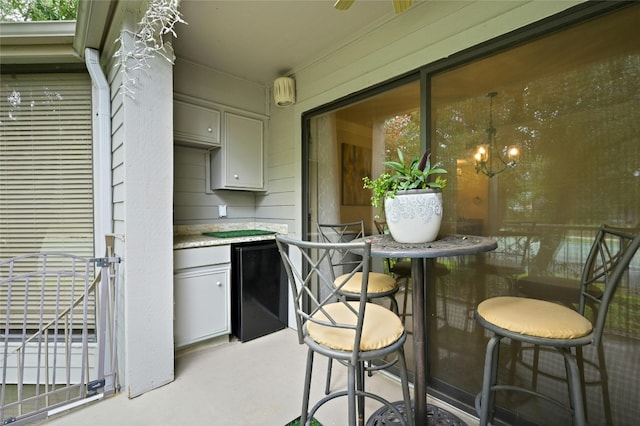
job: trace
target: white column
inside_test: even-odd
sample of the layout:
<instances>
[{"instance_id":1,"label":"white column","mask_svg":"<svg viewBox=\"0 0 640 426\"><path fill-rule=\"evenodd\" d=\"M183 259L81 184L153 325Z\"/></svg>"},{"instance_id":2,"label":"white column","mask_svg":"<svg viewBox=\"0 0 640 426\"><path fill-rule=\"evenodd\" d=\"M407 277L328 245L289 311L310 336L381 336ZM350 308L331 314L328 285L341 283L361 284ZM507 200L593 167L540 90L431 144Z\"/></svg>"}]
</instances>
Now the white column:
<instances>
[{"instance_id":1,"label":"white column","mask_svg":"<svg viewBox=\"0 0 640 426\"><path fill-rule=\"evenodd\" d=\"M136 78L134 97L124 96L122 105L123 123L124 206L125 264L125 275L123 291L125 332L125 378L126 394L131 398L172 381L174 377L173 298L173 106L172 64L162 57L149 59L151 68L129 71L131 76Z\"/></svg>"}]
</instances>

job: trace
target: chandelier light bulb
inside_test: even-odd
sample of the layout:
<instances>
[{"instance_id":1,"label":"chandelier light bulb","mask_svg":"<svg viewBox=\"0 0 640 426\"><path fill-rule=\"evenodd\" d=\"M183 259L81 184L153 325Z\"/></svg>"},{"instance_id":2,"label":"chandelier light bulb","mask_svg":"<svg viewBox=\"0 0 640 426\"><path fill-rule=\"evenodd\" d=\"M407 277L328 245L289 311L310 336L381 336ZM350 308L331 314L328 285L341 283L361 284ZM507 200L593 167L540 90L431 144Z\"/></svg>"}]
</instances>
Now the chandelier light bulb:
<instances>
[{"instance_id":1,"label":"chandelier light bulb","mask_svg":"<svg viewBox=\"0 0 640 426\"><path fill-rule=\"evenodd\" d=\"M476 153L474 157L477 162L486 162L487 160L487 156L488 152L486 147L484 146L479 146Z\"/></svg>"}]
</instances>

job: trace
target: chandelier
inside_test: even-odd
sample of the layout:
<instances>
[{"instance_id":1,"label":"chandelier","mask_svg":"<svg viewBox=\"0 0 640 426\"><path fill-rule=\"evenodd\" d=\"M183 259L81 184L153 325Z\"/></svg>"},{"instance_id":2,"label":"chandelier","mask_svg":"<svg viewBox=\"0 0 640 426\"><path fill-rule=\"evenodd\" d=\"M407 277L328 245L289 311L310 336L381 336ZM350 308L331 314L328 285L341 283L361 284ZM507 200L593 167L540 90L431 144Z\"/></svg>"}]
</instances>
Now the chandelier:
<instances>
[{"instance_id":1,"label":"chandelier","mask_svg":"<svg viewBox=\"0 0 640 426\"><path fill-rule=\"evenodd\" d=\"M487 144L479 145L474 156L475 160L475 166L477 174L481 172L490 178L502 172L507 169L516 167L519 154L519 149L515 146L503 146L500 153L495 145L496 130L493 124L493 99L497 94L497 92L491 92L486 95L489 99L489 126L486 130L487 134Z\"/></svg>"}]
</instances>

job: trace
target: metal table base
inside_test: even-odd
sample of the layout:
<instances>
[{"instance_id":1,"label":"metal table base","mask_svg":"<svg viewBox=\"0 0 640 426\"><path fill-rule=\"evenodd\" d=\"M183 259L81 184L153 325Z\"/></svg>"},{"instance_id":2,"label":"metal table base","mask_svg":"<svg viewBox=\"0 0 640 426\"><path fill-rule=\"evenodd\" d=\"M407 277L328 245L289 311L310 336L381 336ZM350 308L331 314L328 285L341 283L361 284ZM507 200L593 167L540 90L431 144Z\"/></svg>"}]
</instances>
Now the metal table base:
<instances>
[{"instance_id":1,"label":"metal table base","mask_svg":"<svg viewBox=\"0 0 640 426\"><path fill-rule=\"evenodd\" d=\"M448 426L467 426L467 424L456 416L438 407L431 404L426 404L426 409L427 425ZM371 415L366 424L366 426L379 426L396 425L401 424L393 412L387 407L383 406ZM404 415L405 413L405 409L403 401L397 401L392 404Z\"/></svg>"}]
</instances>

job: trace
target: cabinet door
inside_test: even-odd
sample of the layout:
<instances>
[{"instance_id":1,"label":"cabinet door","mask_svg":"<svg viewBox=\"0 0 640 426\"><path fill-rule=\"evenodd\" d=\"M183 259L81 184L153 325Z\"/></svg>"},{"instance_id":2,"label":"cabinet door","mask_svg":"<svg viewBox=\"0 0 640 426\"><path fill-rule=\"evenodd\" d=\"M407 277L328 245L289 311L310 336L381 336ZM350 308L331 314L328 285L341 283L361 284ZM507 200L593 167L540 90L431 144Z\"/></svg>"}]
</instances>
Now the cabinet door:
<instances>
[{"instance_id":1,"label":"cabinet door","mask_svg":"<svg viewBox=\"0 0 640 426\"><path fill-rule=\"evenodd\" d=\"M174 333L175 343L177 347L197 342L209 338L231 333L230 318L230 265L223 266L178 272L174 276L175 317L174 326Z\"/></svg>"},{"instance_id":2,"label":"cabinet door","mask_svg":"<svg viewBox=\"0 0 640 426\"><path fill-rule=\"evenodd\" d=\"M263 178L263 150L264 128L263 120L231 113L225 113L225 141L220 153L223 164L218 163L222 168L222 181L217 183L219 188L257 190L264 189Z\"/></svg>"},{"instance_id":3,"label":"cabinet door","mask_svg":"<svg viewBox=\"0 0 640 426\"><path fill-rule=\"evenodd\" d=\"M216 146L220 146L220 112L216 110L195 105L179 101L174 101L174 138L176 144L181 145L209 148Z\"/></svg>"}]
</instances>

